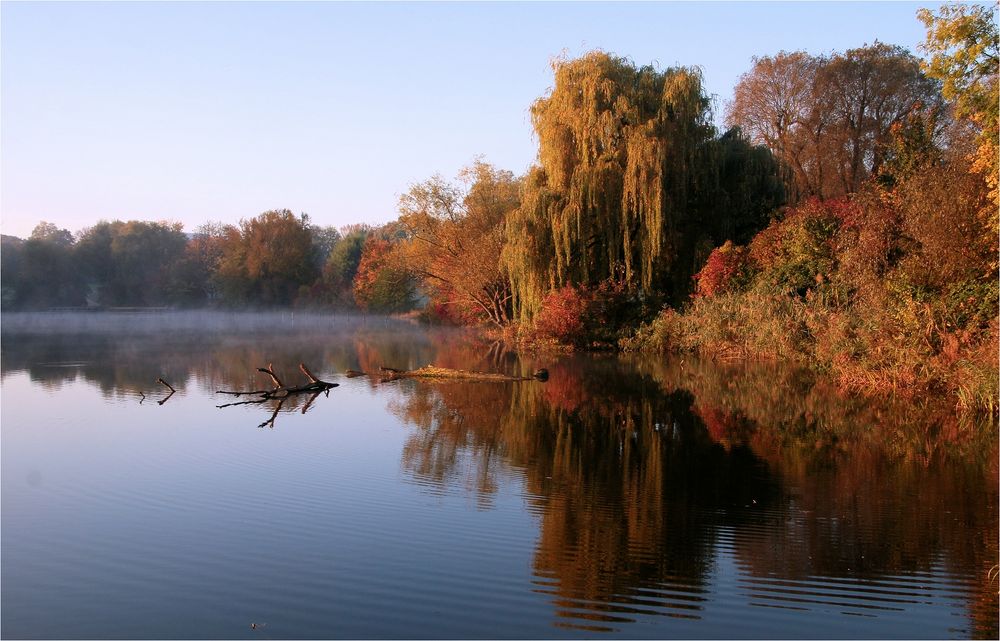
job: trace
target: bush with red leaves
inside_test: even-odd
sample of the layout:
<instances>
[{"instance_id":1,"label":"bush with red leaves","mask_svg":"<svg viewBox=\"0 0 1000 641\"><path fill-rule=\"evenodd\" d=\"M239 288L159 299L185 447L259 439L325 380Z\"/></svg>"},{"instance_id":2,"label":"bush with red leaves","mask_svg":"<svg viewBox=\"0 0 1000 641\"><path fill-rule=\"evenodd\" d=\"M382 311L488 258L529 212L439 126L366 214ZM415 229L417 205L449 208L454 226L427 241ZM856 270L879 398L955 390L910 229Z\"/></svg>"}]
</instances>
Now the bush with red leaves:
<instances>
[{"instance_id":1,"label":"bush with red leaves","mask_svg":"<svg viewBox=\"0 0 1000 641\"><path fill-rule=\"evenodd\" d=\"M586 289L568 285L559 289L553 290L547 295L542 304L542 309L535 320L535 333L538 338L554 340L566 344L577 344L586 339L585 330L589 309L593 300L593 294Z\"/></svg>"},{"instance_id":2,"label":"bush with red leaves","mask_svg":"<svg viewBox=\"0 0 1000 641\"><path fill-rule=\"evenodd\" d=\"M749 256L746 247L733 245L731 241L727 241L724 245L713 250L702 269L694 276L697 284L696 297L710 297L737 290L747 283L749 274Z\"/></svg>"}]
</instances>

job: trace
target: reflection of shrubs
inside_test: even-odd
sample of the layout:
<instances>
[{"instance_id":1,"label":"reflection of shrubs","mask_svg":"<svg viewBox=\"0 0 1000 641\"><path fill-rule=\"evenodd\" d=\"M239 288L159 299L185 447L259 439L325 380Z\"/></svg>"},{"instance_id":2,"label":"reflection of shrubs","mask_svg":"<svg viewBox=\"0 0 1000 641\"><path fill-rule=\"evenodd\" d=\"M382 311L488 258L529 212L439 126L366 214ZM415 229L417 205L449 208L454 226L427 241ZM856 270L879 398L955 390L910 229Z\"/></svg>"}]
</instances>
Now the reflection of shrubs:
<instances>
[{"instance_id":1,"label":"reflection of shrubs","mask_svg":"<svg viewBox=\"0 0 1000 641\"><path fill-rule=\"evenodd\" d=\"M572 412L577 410L593 399L593 391L586 387L580 368L556 365L550 373L550 378L542 388L543 396L552 407L561 409L568 412Z\"/></svg>"}]
</instances>

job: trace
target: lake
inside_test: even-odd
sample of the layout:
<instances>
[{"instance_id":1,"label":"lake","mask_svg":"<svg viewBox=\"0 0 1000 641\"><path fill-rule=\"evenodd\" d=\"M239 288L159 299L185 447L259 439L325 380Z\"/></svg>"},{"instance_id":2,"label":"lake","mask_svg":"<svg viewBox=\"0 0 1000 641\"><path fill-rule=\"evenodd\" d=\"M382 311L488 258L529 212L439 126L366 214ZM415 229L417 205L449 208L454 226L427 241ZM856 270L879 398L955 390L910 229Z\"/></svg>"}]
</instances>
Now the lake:
<instances>
[{"instance_id":1,"label":"lake","mask_svg":"<svg viewBox=\"0 0 1000 641\"><path fill-rule=\"evenodd\" d=\"M297 314L4 314L2 330L2 637L27 638L998 638L998 583L989 575L998 558L998 461L996 425L957 416L936 399L875 402L844 393L803 371L774 364L723 364L693 358L519 354L460 330L428 329L401 320ZM493 382L347 378L345 369L412 368L428 365L521 375L545 366L549 381ZM315 397L216 407L242 400L216 391L266 389L271 383L255 369L269 365L289 384L305 383L299 363L339 386Z\"/></svg>"}]
</instances>

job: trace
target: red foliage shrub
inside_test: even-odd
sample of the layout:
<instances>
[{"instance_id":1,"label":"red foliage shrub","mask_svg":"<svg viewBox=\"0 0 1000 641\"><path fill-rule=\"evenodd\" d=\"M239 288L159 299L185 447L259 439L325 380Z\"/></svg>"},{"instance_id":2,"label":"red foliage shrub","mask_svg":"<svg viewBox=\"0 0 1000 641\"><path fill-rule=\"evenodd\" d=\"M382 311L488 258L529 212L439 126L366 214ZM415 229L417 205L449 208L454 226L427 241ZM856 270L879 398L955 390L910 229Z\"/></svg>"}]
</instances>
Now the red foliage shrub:
<instances>
[{"instance_id":1,"label":"red foliage shrub","mask_svg":"<svg viewBox=\"0 0 1000 641\"><path fill-rule=\"evenodd\" d=\"M594 296L585 289L567 285L560 289L551 291L543 301L541 311L535 319L535 332L539 338L550 339L569 344L578 343L583 339L588 311Z\"/></svg>"},{"instance_id":2,"label":"red foliage shrub","mask_svg":"<svg viewBox=\"0 0 1000 641\"><path fill-rule=\"evenodd\" d=\"M776 265L781 257L782 237L784 232L783 221L773 220L769 225L752 239L749 245L749 256L754 265L765 271L769 270Z\"/></svg>"},{"instance_id":3,"label":"red foliage shrub","mask_svg":"<svg viewBox=\"0 0 1000 641\"><path fill-rule=\"evenodd\" d=\"M864 212L860 206L851 199L841 198L822 201L812 198L798 209L806 216L823 218L828 217L836 218L844 227L858 224Z\"/></svg>"},{"instance_id":4,"label":"red foliage shrub","mask_svg":"<svg viewBox=\"0 0 1000 641\"><path fill-rule=\"evenodd\" d=\"M749 254L746 248L733 245L731 241L727 241L724 245L713 250L702 269L694 276L697 284L696 297L711 297L737 289L742 285L749 270Z\"/></svg>"}]
</instances>

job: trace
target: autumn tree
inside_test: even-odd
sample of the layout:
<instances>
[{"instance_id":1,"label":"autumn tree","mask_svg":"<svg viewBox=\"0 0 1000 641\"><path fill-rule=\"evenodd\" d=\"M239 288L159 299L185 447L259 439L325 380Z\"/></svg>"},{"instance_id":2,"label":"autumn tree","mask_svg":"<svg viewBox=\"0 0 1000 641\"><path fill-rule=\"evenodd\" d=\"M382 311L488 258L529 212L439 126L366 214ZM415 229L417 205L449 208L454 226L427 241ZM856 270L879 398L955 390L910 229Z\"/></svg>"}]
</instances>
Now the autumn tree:
<instances>
[{"instance_id":1,"label":"autumn tree","mask_svg":"<svg viewBox=\"0 0 1000 641\"><path fill-rule=\"evenodd\" d=\"M697 263L691 248L699 245L698 237L732 225L716 223L717 217L760 218L767 206L756 192L744 190L744 178L728 185L718 163L724 152L718 145L699 70L673 67L662 72L651 66L637 67L629 61L598 51L575 60L558 60L554 65L555 85L550 94L537 100L530 110L539 145L539 165L526 177L522 204L508 220L504 254L520 315L526 318L536 314L547 291L569 284L592 285L608 279L623 278L631 290L649 295L665 293L676 298L686 292ZM748 163L745 169L777 174L774 162ZM736 134L728 143L749 149L749 144ZM708 249L726 239L710 237L704 244ZM717 206L720 196L732 206L723 209Z\"/></svg>"},{"instance_id":2,"label":"autumn tree","mask_svg":"<svg viewBox=\"0 0 1000 641\"><path fill-rule=\"evenodd\" d=\"M353 284L355 302L360 309L377 313L393 313L409 311L414 308L416 295L413 275L391 257L402 233L392 224L370 233L365 242Z\"/></svg>"},{"instance_id":3,"label":"autumn tree","mask_svg":"<svg viewBox=\"0 0 1000 641\"><path fill-rule=\"evenodd\" d=\"M480 159L459 174L464 187L450 183L438 175L413 186L400 199L400 224L406 235L405 241L399 245L397 258L422 281L423 288L431 295L432 303L444 306L453 316L485 320L499 326L507 325L511 316L511 291L506 269L501 260L506 217L518 206L520 181L510 172L497 169Z\"/></svg>"},{"instance_id":4,"label":"autumn tree","mask_svg":"<svg viewBox=\"0 0 1000 641\"><path fill-rule=\"evenodd\" d=\"M927 29L926 39L921 48L931 56L923 65L927 75L942 82L944 96L955 104L957 115L972 122L978 130L978 143L973 159L973 169L984 177L989 187L992 202L981 214L991 224L993 241L1000 227L998 212L1000 201L998 157L1000 97L998 90L998 65L1000 61L1000 39L997 22L998 7L995 2L991 6L957 3L941 6L937 14L927 9L919 10L918 16Z\"/></svg>"},{"instance_id":5,"label":"autumn tree","mask_svg":"<svg viewBox=\"0 0 1000 641\"><path fill-rule=\"evenodd\" d=\"M372 229L366 225L350 225L340 230L339 237L332 246L322 272L322 278L330 296L330 302L336 305L344 305L353 304L353 282L357 272L365 242Z\"/></svg>"},{"instance_id":6,"label":"autumn tree","mask_svg":"<svg viewBox=\"0 0 1000 641\"><path fill-rule=\"evenodd\" d=\"M772 56L754 57L752 70L742 75L734 90L734 97L728 108L726 118L728 125L740 127L753 141L768 146L783 164L791 200L812 196L822 196L825 179L830 173L828 156L822 148L828 117L815 100L817 73L824 59L801 52L782 52Z\"/></svg>"},{"instance_id":7,"label":"autumn tree","mask_svg":"<svg viewBox=\"0 0 1000 641\"><path fill-rule=\"evenodd\" d=\"M752 69L740 78L727 112L727 124L743 128L754 142L766 145L785 164L787 181L793 200L811 197L830 198L856 192L868 178L879 175L892 149L894 129L918 113L925 115L923 122L933 125L932 138L941 132L943 103L938 83L923 74L918 60L902 47L877 43L830 56L811 56L803 52L781 52L774 56L754 58Z\"/></svg>"},{"instance_id":8,"label":"autumn tree","mask_svg":"<svg viewBox=\"0 0 1000 641\"><path fill-rule=\"evenodd\" d=\"M870 46L849 50L844 55L835 55L822 69L820 87L827 102L825 108L833 114L833 125L829 133L838 152L836 166L842 193L855 193L867 178L879 174L891 141L892 128L917 111L939 111L943 105L939 83L926 77L921 71L919 61L904 48L876 42Z\"/></svg>"},{"instance_id":9,"label":"autumn tree","mask_svg":"<svg viewBox=\"0 0 1000 641\"><path fill-rule=\"evenodd\" d=\"M295 216L290 210L270 210L250 219L241 221L237 234L230 234L219 262L219 275L230 303L257 303L267 305L285 305L293 302L301 286L311 284L319 274L314 258L313 237L310 230L308 215Z\"/></svg>"},{"instance_id":10,"label":"autumn tree","mask_svg":"<svg viewBox=\"0 0 1000 641\"><path fill-rule=\"evenodd\" d=\"M197 228L187 242L183 256L174 268L170 284L171 296L179 303L187 305L197 305L217 303L222 294L219 272L221 262L226 249L226 244L233 235L238 235L238 231L232 226L219 223L205 223Z\"/></svg>"}]
</instances>

